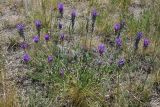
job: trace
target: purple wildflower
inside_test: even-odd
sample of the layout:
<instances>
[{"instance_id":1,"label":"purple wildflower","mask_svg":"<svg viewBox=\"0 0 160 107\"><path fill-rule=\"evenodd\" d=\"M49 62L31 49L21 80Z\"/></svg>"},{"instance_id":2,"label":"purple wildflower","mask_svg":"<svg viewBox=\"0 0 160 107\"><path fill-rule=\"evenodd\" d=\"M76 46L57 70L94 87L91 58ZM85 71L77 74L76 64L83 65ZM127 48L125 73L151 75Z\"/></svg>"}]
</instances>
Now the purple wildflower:
<instances>
[{"instance_id":1,"label":"purple wildflower","mask_svg":"<svg viewBox=\"0 0 160 107\"><path fill-rule=\"evenodd\" d=\"M42 24L40 20L35 20L35 25L37 29L40 29Z\"/></svg>"},{"instance_id":2,"label":"purple wildflower","mask_svg":"<svg viewBox=\"0 0 160 107\"><path fill-rule=\"evenodd\" d=\"M60 76L63 77L64 77L64 69L61 69L60 72Z\"/></svg>"},{"instance_id":3,"label":"purple wildflower","mask_svg":"<svg viewBox=\"0 0 160 107\"><path fill-rule=\"evenodd\" d=\"M24 24L17 24L17 26L16 27L19 32L23 31L24 29Z\"/></svg>"},{"instance_id":4,"label":"purple wildflower","mask_svg":"<svg viewBox=\"0 0 160 107\"><path fill-rule=\"evenodd\" d=\"M48 61L49 63L53 61L53 57L52 56L48 56Z\"/></svg>"},{"instance_id":5,"label":"purple wildflower","mask_svg":"<svg viewBox=\"0 0 160 107\"><path fill-rule=\"evenodd\" d=\"M119 59L117 64L118 64L119 67L121 67L125 64L125 60L123 59Z\"/></svg>"},{"instance_id":6,"label":"purple wildflower","mask_svg":"<svg viewBox=\"0 0 160 107\"><path fill-rule=\"evenodd\" d=\"M44 37L45 40L48 41L50 40L50 37L47 33Z\"/></svg>"},{"instance_id":7,"label":"purple wildflower","mask_svg":"<svg viewBox=\"0 0 160 107\"><path fill-rule=\"evenodd\" d=\"M34 36L33 39L34 42L37 43L39 42L39 36Z\"/></svg>"},{"instance_id":8,"label":"purple wildflower","mask_svg":"<svg viewBox=\"0 0 160 107\"><path fill-rule=\"evenodd\" d=\"M120 36L118 36L115 41L117 47L121 47L122 45L122 38L121 40Z\"/></svg>"},{"instance_id":9,"label":"purple wildflower","mask_svg":"<svg viewBox=\"0 0 160 107\"><path fill-rule=\"evenodd\" d=\"M30 61L31 57L26 53L23 55L23 61L26 63Z\"/></svg>"},{"instance_id":10,"label":"purple wildflower","mask_svg":"<svg viewBox=\"0 0 160 107\"><path fill-rule=\"evenodd\" d=\"M139 40L142 38L143 34L142 32L138 32L137 35L136 39Z\"/></svg>"},{"instance_id":11,"label":"purple wildflower","mask_svg":"<svg viewBox=\"0 0 160 107\"><path fill-rule=\"evenodd\" d=\"M139 42L141 39L143 35L142 32L138 32L137 35L137 37L136 37L134 46L137 51L138 47Z\"/></svg>"},{"instance_id":12,"label":"purple wildflower","mask_svg":"<svg viewBox=\"0 0 160 107\"><path fill-rule=\"evenodd\" d=\"M76 16L76 12L77 11L73 10L72 9L71 18L75 18Z\"/></svg>"},{"instance_id":13,"label":"purple wildflower","mask_svg":"<svg viewBox=\"0 0 160 107\"><path fill-rule=\"evenodd\" d=\"M100 44L98 47L98 51L101 56L106 50L106 49L104 44Z\"/></svg>"},{"instance_id":14,"label":"purple wildflower","mask_svg":"<svg viewBox=\"0 0 160 107\"><path fill-rule=\"evenodd\" d=\"M63 26L61 22L59 22L58 27L60 30L61 30Z\"/></svg>"},{"instance_id":15,"label":"purple wildflower","mask_svg":"<svg viewBox=\"0 0 160 107\"><path fill-rule=\"evenodd\" d=\"M117 23L114 25L114 29L116 33L117 32L120 30L121 26L121 24Z\"/></svg>"},{"instance_id":16,"label":"purple wildflower","mask_svg":"<svg viewBox=\"0 0 160 107\"><path fill-rule=\"evenodd\" d=\"M63 33L61 34L60 35L60 40L63 41L64 41L64 39L65 37Z\"/></svg>"},{"instance_id":17,"label":"purple wildflower","mask_svg":"<svg viewBox=\"0 0 160 107\"><path fill-rule=\"evenodd\" d=\"M38 34L38 36L40 36L40 32L42 24L40 20L35 20L35 24Z\"/></svg>"},{"instance_id":18,"label":"purple wildflower","mask_svg":"<svg viewBox=\"0 0 160 107\"><path fill-rule=\"evenodd\" d=\"M24 49L28 48L28 44L26 42L22 42L20 45L21 48Z\"/></svg>"},{"instance_id":19,"label":"purple wildflower","mask_svg":"<svg viewBox=\"0 0 160 107\"><path fill-rule=\"evenodd\" d=\"M145 38L143 43L143 47L146 48L148 47L150 43L149 39Z\"/></svg>"},{"instance_id":20,"label":"purple wildflower","mask_svg":"<svg viewBox=\"0 0 160 107\"><path fill-rule=\"evenodd\" d=\"M73 29L75 22L76 15L76 11L74 10L72 10L71 16L72 28Z\"/></svg>"},{"instance_id":21,"label":"purple wildflower","mask_svg":"<svg viewBox=\"0 0 160 107\"><path fill-rule=\"evenodd\" d=\"M91 14L92 16L92 20L96 20L97 14L97 13L96 9L93 9Z\"/></svg>"},{"instance_id":22,"label":"purple wildflower","mask_svg":"<svg viewBox=\"0 0 160 107\"><path fill-rule=\"evenodd\" d=\"M60 12L61 16L63 16L64 6L64 4L63 3L59 3L58 6L59 14Z\"/></svg>"},{"instance_id":23,"label":"purple wildflower","mask_svg":"<svg viewBox=\"0 0 160 107\"><path fill-rule=\"evenodd\" d=\"M97 13L96 9L93 9L92 14L91 12L92 20L92 33L94 31L95 23L97 15Z\"/></svg>"},{"instance_id":24,"label":"purple wildflower","mask_svg":"<svg viewBox=\"0 0 160 107\"><path fill-rule=\"evenodd\" d=\"M17 28L18 31L20 36L24 38L24 24L17 24L16 28Z\"/></svg>"}]
</instances>

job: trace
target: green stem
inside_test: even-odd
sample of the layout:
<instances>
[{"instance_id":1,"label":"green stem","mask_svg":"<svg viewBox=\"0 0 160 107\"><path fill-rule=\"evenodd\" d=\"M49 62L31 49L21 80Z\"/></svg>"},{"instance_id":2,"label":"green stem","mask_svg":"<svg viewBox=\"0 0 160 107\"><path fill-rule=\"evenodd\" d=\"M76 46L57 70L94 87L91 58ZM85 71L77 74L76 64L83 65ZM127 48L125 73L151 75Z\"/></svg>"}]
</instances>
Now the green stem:
<instances>
[{"instance_id":1,"label":"green stem","mask_svg":"<svg viewBox=\"0 0 160 107\"><path fill-rule=\"evenodd\" d=\"M117 76L117 103L119 106L119 98L120 94L119 96L120 92L120 88L119 90L120 86L119 83L120 85L120 80L118 79L120 79L119 75L120 77L119 71L118 69Z\"/></svg>"}]
</instances>

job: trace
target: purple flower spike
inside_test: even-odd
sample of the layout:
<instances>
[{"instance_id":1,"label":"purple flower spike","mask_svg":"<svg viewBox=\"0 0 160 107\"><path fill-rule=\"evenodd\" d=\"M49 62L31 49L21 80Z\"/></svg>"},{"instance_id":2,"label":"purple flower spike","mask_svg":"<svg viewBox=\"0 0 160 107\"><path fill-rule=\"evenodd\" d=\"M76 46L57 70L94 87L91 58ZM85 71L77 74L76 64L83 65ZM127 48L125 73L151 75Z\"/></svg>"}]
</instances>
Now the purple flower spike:
<instances>
[{"instance_id":1,"label":"purple flower spike","mask_svg":"<svg viewBox=\"0 0 160 107\"><path fill-rule=\"evenodd\" d=\"M122 39L118 36L115 41L117 47L121 47L122 45Z\"/></svg>"},{"instance_id":2,"label":"purple flower spike","mask_svg":"<svg viewBox=\"0 0 160 107\"><path fill-rule=\"evenodd\" d=\"M40 20L35 20L35 24L37 31L39 37L40 35L40 33L42 24Z\"/></svg>"},{"instance_id":3,"label":"purple flower spike","mask_svg":"<svg viewBox=\"0 0 160 107\"><path fill-rule=\"evenodd\" d=\"M143 33L142 32L138 32L137 35L136 39L135 40L135 44L134 45L136 51L138 48L139 41L140 41L143 35Z\"/></svg>"},{"instance_id":4,"label":"purple flower spike","mask_svg":"<svg viewBox=\"0 0 160 107\"><path fill-rule=\"evenodd\" d=\"M16 27L19 33L19 35L25 39L24 36L24 24L18 24Z\"/></svg>"},{"instance_id":5,"label":"purple flower spike","mask_svg":"<svg viewBox=\"0 0 160 107\"><path fill-rule=\"evenodd\" d=\"M122 26L118 23L117 22L114 26L114 28L115 32L119 31L121 27Z\"/></svg>"},{"instance_id":6,"label":"purple flower spike","mask_svg":"<svg viewBox=\"0 0 160 107\"><path fill-rule=\"evenodd\" d=\"M58 27L60 30L61 30L63 26L62 23L59 22Z\"/></svg>"},{"instance_id":7,"label":"purple flower spike","mask_svg":"<svg viewBox=\"0 0 160 107\"><path fill-rule=\"evenodd\" d=\"M64 77L64 69L61 69L60 72L60 76L63 77Z\"/></svg>"},{"instance_id":8,"label":"purple flower spike","mask_svg":"<svg viewBox=\"0 0 160 107\"><path fill-rule=\"evenodd\" d=\"M142 32L138 32L137 34L137 38L135 39L140 40L142 38L143 34Z\"/></svg>"},{"instance_id":9,"label":"purple flower spike","mask_svg":"<svg viewBox=\"0 0 160 107\"><path fill-rule=\"evenodd\" d=\"M96 9L93 9L91 14L92 18L92 27L91 31L93 32L94 31L95 23L97 15L97 13Z\"/></svg>"},{"instance_id":10,"label":"purple flower spike","mask_svg":"<svg viewBox=\"0 0 160 107\"><path fill-rule=\"evenodd\" d=\"M42 24L40 20L35 20L35 25L37 29L40 29Z\"/></svg>"},{"instance_id":11,"label":"purple flower spike","mask_svg":"<svg viewBox=\"0 0 160 107\"><path fill-rule=\"evenodd\" d=\"M125 60L123 59L119 59L118 64L119 67L121 67L125 64Z\"/></svg>"},{"instance_id":12,"label":"purple flower spike","mask_svg":"<svg viewBox=\"0 0 160 107\"><path fill-rule=\"evenodd\" d=\"M33 39L34 42L37 43L39 42L39 36L34 36Z\"/></svg>"},{"instance_id":13,"label":"purple flower spike","mask_svg":"<svg viewBox=\"0 0 160 107\"><path fill-rule=\"evenodd\" d=\"M31 58L30 57L27 53L23 55L23 60L25 63L29 62Z\"/></svg>"},{"instance_id":14,"label":"purple flower spike","mask_svg":"<svg viewBox=\"0 0 160 107\"><path fill-rule=\"evenodd\" d=\"M60 35L60 40L63 41L64 41L64 39L65 37L63 33L61 34Z\"/></svg>"},{"instance_id":15,"label":"purple flower spike","mask_svg":"<svg viewBox=\"0 0 160 107\"><path fill-rule=\"evenodd\" d=\"M48 61L50 64L53 60L53 57L52 56L48 56Z\"/></svg>"},{"instance_id":16,"label":"purple flower spike","mask_svg":"<svg viewBox=\"0 0 160 107\"><path fill-rule=\"evenodd\" d=\"M28 48L28 44L26 42L22 42L20 45L21 48L24 49Z\"/></svg>"},{"instance_id":17,"label":"purple flower spike","mask_svg":"<svg viewBox=\"0 0 160 107\"><path fill-rule=\"evenodd\" d=\"M74 27L76 15L76 11L74 10L72 10L71 16L72 28L73 30Z\"/></svg>"},{"instance_id":18,"label":"purple flower spike","mask_svg":"<svg viewBox=\"0 0 160 107\"><path fill-rule=\"evenodd\" d=\"M50 40L50 37L47 33L44 37L45 40L48 41Z\"/></svg>"},{"instance_id":19,"label":"purple flower spike","mask_svg":"<svg viewBox=\"0 0 160 107\"><path fill-rule=\"evenodd\" d=\"M76 15L76 10L72 10L71 17L73 19L75 19Z\"/></svg>"},{"instance_id":20,"label":"purple flower spike","mask_svg":"<svg viewBox=\"0 0 160 107\"><path fill-rule=\"evenodd\" d=\"M143 43L143 47L146 48L148 47L150 43L149 39L145 38Z\"/></svg>"},{"instance_id":21,"label":"purple flower spike","mask_svg":"<svg viewBox=\"0 0 160 107\"><path fill-rule=\"evenodd\" d=\"M106 50L105 45L104 44L100 44L98 47L98 51L100 55L104 55L103 54Z\"/></svg>"},{"instance_id":22,"label":"purple flower spike","mask_svg":"<svg viewBox=\"0 0 160 107\"><path fill-rule=\"evenodd\" d=\"M64 8L64 4L63 3L59 3L58 5L58 9L61 15L63 15Z\"/></svg>"},{"instance_id":23,"label":"purple flower spike","mask_svg":"<svg viewBox=\"0 0 160 107\"><path fill-rule=\"evenodd\" d=\"M24 29L24 24L17 24L17 26L16 27L19 32L22 32Z\"/></svg>"},{"instance_id":24,"label":"purple flower spike","mask_svg":"<svg viewBox=\"0 0 160 107\"><path fill-rule=\"evenodd\" d=\"M91 14L92 16L92 20L96 20L97 14L97 13L96 9L93 9Z\"/></svg>"}]
</instances>

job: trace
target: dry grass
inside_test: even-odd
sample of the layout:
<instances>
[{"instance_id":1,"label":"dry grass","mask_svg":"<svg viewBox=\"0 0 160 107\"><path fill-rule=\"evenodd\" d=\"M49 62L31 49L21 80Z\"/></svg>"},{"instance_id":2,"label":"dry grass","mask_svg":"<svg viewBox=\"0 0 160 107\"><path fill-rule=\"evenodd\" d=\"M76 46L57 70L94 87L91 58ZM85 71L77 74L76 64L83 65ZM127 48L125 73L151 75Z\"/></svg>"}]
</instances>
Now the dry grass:
<instances>
[{"instance_id":1,"label":"dry grass","mask_svg":"<svg viewBox=\"0 0 160 107\"><path fill-rule=\"evenodd\" d=\"M17 92L16 94L16 89L12 82L7 80L5 66L5 62L4 58L3 53L4 52L0 51L0 107L20 107L18 101ZM1 49L0 50L2 50L1 45L0 46Z\"/></svg>"}]
</instances>

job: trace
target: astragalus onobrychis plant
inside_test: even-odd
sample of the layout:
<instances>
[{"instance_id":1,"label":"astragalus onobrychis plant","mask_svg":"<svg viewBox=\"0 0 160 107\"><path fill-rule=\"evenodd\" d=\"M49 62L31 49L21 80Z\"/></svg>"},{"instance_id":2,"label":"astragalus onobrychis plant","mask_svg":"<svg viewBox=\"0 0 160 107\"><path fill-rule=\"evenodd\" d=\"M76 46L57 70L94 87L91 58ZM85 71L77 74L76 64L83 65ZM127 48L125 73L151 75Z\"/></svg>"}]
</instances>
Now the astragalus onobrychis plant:
<instances>
[{"instance_id":1,"label":"astragalus onobrychis plant","mask_svg":"<svg viewBox=\"0 0 160 107\"><path fill-rule=\"evenodd\" d=\"M43 22L42 19L34 19L35 35L32 36L32 41L27 41L27 35L24 35L25 28L25 24L18 24L17 27L19 34L24 40L20 45L25 54L22 57L22 62L32 68L32 71L26 74L31 78L33 82L37 82L47 88L47 96L44 96L50 99L49 100L48 106L52 105L56 106L79 107L99 106L103 107L110 106L110 107L125 106L125 107L132 106L133 107L143 105L148 99L147 90L145 86L147 83L148 76L151 72L151 67L155 60L149 58L150 54L148 53L148 49L153 42L147 37L145 37L145 32L140 31L134 32L134 39L129 40L125 32L129 31L127 19L123 19L116 23L111 26L111 32L113 40L109 43L104 40L100 41L96 46L92 44L95 35L97 34L97 30L96 23L98 19L101 14L102 13L95 8L90 10L90 15L85 17L84 24L84 39L78 36L77 37L78 30L77 26L78 12L74 7L71 11L69 17L64 16L65 10L65 6L63 3L59 3L57 7L57 11L52 13L54 14L52 18L54 26L52 30L51 25L48 29L44 20ZM144 79L139 79L138 83L136 77L142 70L145 75ZM143 94L144 98L140 95L141 92ZM149 66L148 68L142 66ZM89 40L89 46L87 45Z\"/></svg>"}]
</instances>

